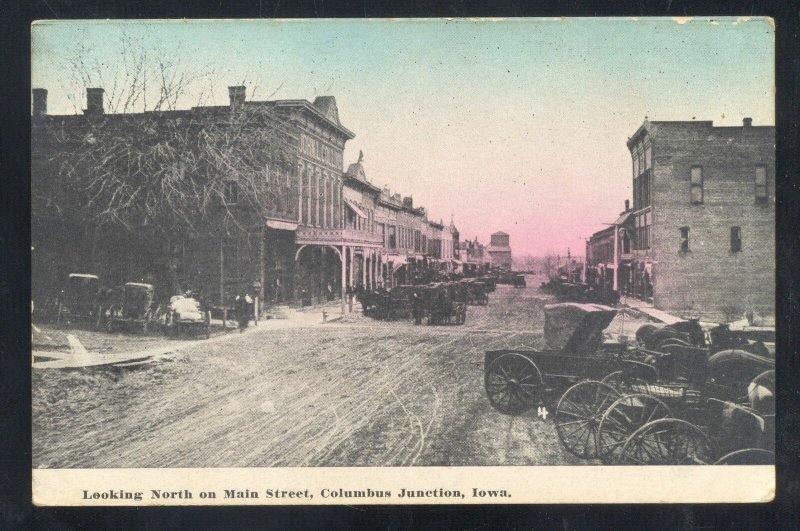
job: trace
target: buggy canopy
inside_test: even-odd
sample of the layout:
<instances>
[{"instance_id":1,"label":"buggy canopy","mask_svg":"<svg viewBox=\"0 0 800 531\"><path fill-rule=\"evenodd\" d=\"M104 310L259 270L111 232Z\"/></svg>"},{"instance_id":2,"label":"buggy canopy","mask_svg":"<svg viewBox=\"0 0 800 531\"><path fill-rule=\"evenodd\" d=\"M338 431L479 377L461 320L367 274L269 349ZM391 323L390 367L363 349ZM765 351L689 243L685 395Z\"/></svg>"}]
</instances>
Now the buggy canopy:
<instances>
[{"instance_id":1,"label":"buggy canopy","mask_svg":"<svg viewBox=\"0 0 800 531\"><path fill-rule=\"evenodd\" d=\"M617 311L610 307L596 304L561 303L544 306L545 318L544 337L549 349L568 351L575 353L589 352L599 347L602 342L602 332L609 326Z\"/></svg>"}]
</instances>

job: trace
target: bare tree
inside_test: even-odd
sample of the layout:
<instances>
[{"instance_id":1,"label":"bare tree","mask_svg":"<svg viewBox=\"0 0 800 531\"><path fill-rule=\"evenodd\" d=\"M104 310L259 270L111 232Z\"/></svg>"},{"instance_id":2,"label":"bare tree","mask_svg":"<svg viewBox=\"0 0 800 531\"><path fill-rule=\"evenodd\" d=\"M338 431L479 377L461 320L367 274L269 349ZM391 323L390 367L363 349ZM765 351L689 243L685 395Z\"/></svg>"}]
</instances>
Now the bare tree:
<instances>
[{"instance_id":1,"label":"bare tree","mask_svg":"<svg viewBox=\"0 0 800 531\"><path fill-rule=\"evenodd\" d=\"M116 73L110 77L106 67L88 62L80 52L75 55L74 74L84 87L109 83L108 112L70 117L54 117L34 123L33 141L32 216L79 228L83 234L81 239L95 245L101 234L133 234L160 247L157 251L167 256L173 244L186 238L225 234L257 225L268 214L289 218L293 210L295 140L287 129L286 118L269 102L248 103L231 107L197 107L177 111L177 102L193 95L198 104L204 102L211 89L198 89L198 81L210 79L207 72L182 72L174 63L157 58L149 51L123 35L123 54Z\"/></svg>"}]
</instances>

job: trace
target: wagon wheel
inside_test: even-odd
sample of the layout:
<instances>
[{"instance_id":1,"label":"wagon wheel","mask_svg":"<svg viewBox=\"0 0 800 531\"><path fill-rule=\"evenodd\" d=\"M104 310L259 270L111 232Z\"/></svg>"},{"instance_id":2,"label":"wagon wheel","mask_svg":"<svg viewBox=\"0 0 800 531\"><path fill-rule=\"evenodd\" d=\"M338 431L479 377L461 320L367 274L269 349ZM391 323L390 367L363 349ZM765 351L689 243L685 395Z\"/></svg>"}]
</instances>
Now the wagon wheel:
<instances>
[{"instance_id":1,"label":"wagon wheel","mask_svg":"<svg viewBox=\"0 0 800 531\"><path fill-rule=\"evenodd\" d=\"M630 394L622 397L613 402L603 415L597 430L597 450L598 456L604 464L611 464L615 462L628 438L638 429L648 423L655 420L672 417L672 413L668 406L656 397L646 394Z\"/></svg>"},{"instance_id":2,"label":"wagon wheel","mask_svg":"<svg viewBox=\"0 0 800 531\"><path fill-rule=\"evenodd\" d=\"M115 329L115 323L113 319L109 318L106 323L106 329L108 333L114 333Z\"/></svg>"},{"instance_id":3,"label":"wagon wheel","mask_svg":"<svg viewBox=\"0 0 800 531\"><path fill-rule=\"evenodd\" d=\"M722 457L713 464L718 465L771 465L775 463L775 454L768 450L757 448L748 448L732 452Z\"/></svg>"},{"instance_id":4,"label":"wagon wheel","mask_svg":"<svg viewBox=\"0 0 800 531\"><path fill-rule=\"evenodd\" d=\"M622 393L624 385L623 382L623 378L624 372L621 370L610 373L603 378L602 377L601 383L608 385L618 391Z\"/></svg>"},{"instance_id":5,"label":"wagon wheel","mask_svg":"<svg viewBox=\"0 0 800 531\"><path fill-rule=\"evenodd\" d=\"M632 465L687 465L706 464L710 463L709 454L710 439L700 428L684 420L669 418L665 418L650 422L641 427L630 436L622 448L617 463Z\"/></svg>"},{"instance_id":6,"label":"wagon wheel","mask_svg":"<svg viewBox=\"0 0 800 531\"><path fill-rule=\"evenodd\" d=\"M609 405L619 397L619 393L609 385L596 381L584 381L572 386L562 395L556 407L555 420L557 433L563 445L570 453L583 458L593 458L597 456L596 445L596 433L601 417Z\"/></svg>"},{"instance_id":7,"label":"wagon wheel","mask_svg":"<svg viewBox=\"0 0 800 531\"><path fill-rule=\"evenodd\" d=\"M506 353L493 360L486 369L485 378L485 386L488 398L493 407L504 414L517 415L536 405L542 382L540 371L531 360L518 353Z\"/></svg>"}]
</instances>

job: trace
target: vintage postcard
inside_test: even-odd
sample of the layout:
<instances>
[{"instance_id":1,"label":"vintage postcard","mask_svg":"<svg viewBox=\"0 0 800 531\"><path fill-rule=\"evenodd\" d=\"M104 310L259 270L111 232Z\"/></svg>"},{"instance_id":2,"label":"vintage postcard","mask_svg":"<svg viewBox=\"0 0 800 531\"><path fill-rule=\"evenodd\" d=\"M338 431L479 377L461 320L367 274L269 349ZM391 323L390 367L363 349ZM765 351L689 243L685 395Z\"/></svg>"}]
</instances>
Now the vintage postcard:
<instances>
[{"instance_id":1,"label":"vintage postcard","mask_svg":"<svg viewBox=\"0 0 800 531\"><path fill-rule=\"evenodd\" d=\"M774 24L770 18L651 18L142 21L39 21L32 26L32 330L33 500L38 505L562 503L731 502L769 501L774 494L775 342L775 213Z\"/></svg>"}]
</instances>

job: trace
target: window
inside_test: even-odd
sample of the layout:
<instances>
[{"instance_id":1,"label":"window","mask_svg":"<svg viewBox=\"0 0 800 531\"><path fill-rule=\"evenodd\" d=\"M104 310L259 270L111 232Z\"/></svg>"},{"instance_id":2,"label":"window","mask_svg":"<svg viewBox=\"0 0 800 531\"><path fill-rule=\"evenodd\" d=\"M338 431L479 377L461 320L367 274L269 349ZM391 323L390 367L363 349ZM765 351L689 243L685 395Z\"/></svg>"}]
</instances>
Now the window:
<instances>
[{"instance_id":1,"label":"window","mask_svg":"<svg viewBox=\"0 0 800 531\"><path fill-rule=\"evenodd\" d=\"M741 231L741 227L735 226L731 227L730 234L730 249L732 253L740 252L742 248Z\"/></svg>"},{"instance_id":2,"label":"window","mask_svg":"<svg viewBox=\"0 0 800 531\"><path fill-rule=\"evenodd\" d=\"M392 249L396 248L396 230L395 226L389 226L389 228L388 247Z\"/></svg>"},{"instance_id":3,"label":"window","mask_svg":"<svg viewBox=\"0 0 800 531\"><path fill-rule=\"evenodd\" d=\"M768 203L767 177L766 172L766 166L757 166L755 170L755 201L759 204L764 204Z\"/></svg>"},{"instance_id":4,"label":"window","mask_svg":"<svg viewBox=\"0 0 800 531\"><path fill-rule=\"evenodd\" d=\"M652 166L652 150L651 146L648 145L645 149L645 159L644 157L645 164L645 168L646 170L651 168Z\"/></svg>"},{"instance_id":5,"label":"window","mask_svg":"<svg viewBox=\"0 0 800 531\"><path fill-rule=\"evenodd\" d=\"M690 252L689 241L689 227L680 227L680 252Z\"/></svg>"},{"instance_id":6,"label":"window","mask_svg":"<svg viewBox=\"0 0 800 531\"><path fill-rule=\"evenodd\" d=\"M692 204L701 204L704 202L703 191L703 180L702 167L698 166L693 166L691 169L691 200Z\"/></svg>"},{"instance_id":7,"label":"window","mask_svg":"<svg viewBox=\"0 0 800 531\"><path fill-rule=\"evenodd\" d=\"M238 182L234 181L224 181L224 199L225 203L230 205L239 203L239 191Z\"/></svg>"}]
</instances>

